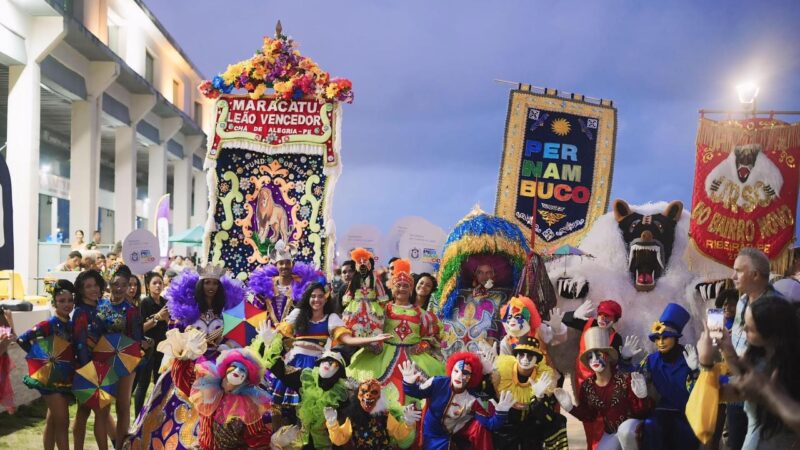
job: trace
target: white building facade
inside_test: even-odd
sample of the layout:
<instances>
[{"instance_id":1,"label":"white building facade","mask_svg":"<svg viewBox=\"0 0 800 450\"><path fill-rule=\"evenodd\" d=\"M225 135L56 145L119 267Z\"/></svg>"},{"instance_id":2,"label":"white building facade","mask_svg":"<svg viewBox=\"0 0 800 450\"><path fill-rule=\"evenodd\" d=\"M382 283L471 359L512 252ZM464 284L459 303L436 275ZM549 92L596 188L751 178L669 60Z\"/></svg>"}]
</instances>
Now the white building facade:
<instances>
[{"instance_id":1,"label":"white building facade","mask_svg":"<svg viewBox=\"0 0 800 450\"><path fill-rule=\"evenodd\" d=\"M14 270L22 274L29 294L35 290L36 280L48 271L41 253L46 241L72 240L77 230L83 230L88 243L94 230L100 230L103 244L119 241L136 228L146 228L160 197L171 193L173 233L179 233L206 220L208 196L202 165L206 146L205 126L211 127L211 104L195 89L204 77L141 0L0 0L0 145L11 174L14 226Z\"/></svg>"}]
</instances>

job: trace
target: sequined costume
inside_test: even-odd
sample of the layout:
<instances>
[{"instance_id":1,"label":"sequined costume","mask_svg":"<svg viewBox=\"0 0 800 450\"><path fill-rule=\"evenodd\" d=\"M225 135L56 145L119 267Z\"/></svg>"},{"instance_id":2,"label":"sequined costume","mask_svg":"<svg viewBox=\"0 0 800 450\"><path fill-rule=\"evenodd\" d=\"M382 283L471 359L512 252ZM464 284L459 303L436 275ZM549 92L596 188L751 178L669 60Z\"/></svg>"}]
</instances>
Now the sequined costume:
<instances>
[{"instance_id":1,"label":"sequined costume","mask_svg":"<svg viewBox=\"0 0 800 450\"><path fill-rule=\"evenodd\" d=\"M554 370L543 360L539 361L528 378L520 375L516 358L509 355L498 355L491 381L494 397L503 391L510 391L516 402L509 412L507 421L493 436L495 450L512 449L542 449L551 450L568 448L565 417L555 411L557 403L552 395L552 387L542 399L535 398L530 381L531 377L535 382L547 373L554 377Z\"/></svg>"},{"instance_id":2,"label":"sequined costume","mask_svg":"<svg viewBox=\"0 0 800 450\"><path fill-rule=\"evenodd\" d=\"M379 450L401 448L407 448L413 443L415 436L415 428L403 422L402 411L398 405L377 413L368 413L361 406L356 396L352 395L349 399L338 411L338 418L336 426L327 426L329 435L333 444L342 447L363 450Z\"/></svg>"},{"instance_id":3,"label":"sequined costume","mask_svg":"<svg viewBox=\"0 0 800 450\"><path fill-rule=\"evenodd\" d=\"M300 369L313 367L317 359L323 352L326 344L329 340L336 341L344 334L352 333L344 325L340 317L335 314L326 315L323 319L317 322L309 321L307 329L301 334L295 334L294 326L301 310L295 309L289 315L286 320L277 326L277 331L285 338L293 339L292 347L284 357L288 366ZM273 404L288 405L297 405L301 400L299 394L294 390L288 387L273 375L268 375L269 386L267 390L271 397Z\"/></svg>"},{"instance_id":4,"label":"sequined costume","mask_svg":"<svg viewBox=\"0 0 800 450\"><path fill-rule=\"evenodd\" d=\"M507 302L510 297L510 290L501 288L494 288L489 290L477 289L460 289L450 316L442 317L443 338L442 351L445 357L460 351L478 352L478 341L500 341L505 334L498 313L500 307Z\"/></svg>"},{"instance_id":5,"label":"sequined costume","mask_svg":"<svg viewBox=\"0 0 800 450\"><path fill-rule=\"evenodd\" d=\"M301 298L308 284L319 279L320 273L312 266L304 263L298 262L293 264L292 273L292 282L288 285L281 285L278 269L275 265L267 265L252 272L248 280L248 287L251 291L248 300L261 309L267 311L267 317L274 326L286 319L296 304Z\"/></svg>"},{"instance_id":6,"label":"sequined costume","mask_svg":"<svg viewBox=\"0 0 800 450\"><path fill-rule=\"evenodd\" d=\"M648 398L641 399L634 394L631 388L631 374L612 369L613 373L608 384L600 387L596 382L596 375L592 375L583 382L579 388L578 405L568 412L582 421L592 421L597 418L602 418L606 434L615 434L622 423L629 418L644 419L652 407L652 400Z\"/></svg>"},{"instance_id":7,"label":"sequined costume","mask_svg":"<svg viewBox=\"0 0 800 450\"><path fill-rule=\"evenodd\" d=\"M422 449L427 450L443 450L465 448L492 450L491 436L486 431L496 431L506 422L508 413L499 411L491 412L482 407L478 399L467 390L457 393L452 389L450 377L436 376L421 384L402 383L406 395L428 399L422 425L423 431Z\"/></svg>"},{"instance_id":8,"label":"sequined costume","mask_svg":"<svg viewBox=\"0 0 800 450\"><path fill-rule=\"evenodd\" d=\"M400 365L407 360L412 360L426 377L431 377L444 374L444 365L427 351L433 347L438 347L435 337L428 334L434 327L429 321L431 317L415 305L400 305L393 302L385 305L383 332L393 335L390 339L384 342L382 350L377 354L367 347L356 352L348 369L348 376L360 381L374 378L394 392L388 394L390 398L397 398L402 405L406 400L403 392L402 375L399 370Z\"/></svg>"},{"instance_id":9,"label":"sequined costume","mask_svg":"<svg viewBox=\"0 0 800 450\"><path fill-rule=\"evenodd\" d=\"M196 361L214 360L219 354L219 350L214 341L206 343L202 353L191 358L173 359L172 352L164 352L161 374L147 398L133 425L128 443L131 449L142 450L153 448L167 448L175 450L187 450L198 444L200 417L189 401L190 389L195 379L195 367ZM200 280L199 273L185 272L171 283L165 295L171 319L168 326L167 339L159 345L159 349L173 347L173 337L190 328L198 330L204 335L222 331L223 323L221 314L217 314L211 309L201 312L194 296L195 286ZM244 299L244 289L239 282L224 276L220 279L221 287L225 293L225 309L231 308Z\"/></svg>"}]
</instances>

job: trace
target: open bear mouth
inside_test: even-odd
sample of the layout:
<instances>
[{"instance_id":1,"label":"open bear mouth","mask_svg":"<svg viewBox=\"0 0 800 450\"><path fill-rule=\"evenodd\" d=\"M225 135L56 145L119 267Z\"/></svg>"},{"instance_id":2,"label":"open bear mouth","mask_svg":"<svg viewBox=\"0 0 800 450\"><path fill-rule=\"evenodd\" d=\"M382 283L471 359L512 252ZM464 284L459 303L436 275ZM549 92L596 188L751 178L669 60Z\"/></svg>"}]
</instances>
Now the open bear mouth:
<instances>
[{"instance_id":1,"label":"open bear mouth","mask_svg":"<svg viewBox=\"0 0 800 450\"><path fill-rule=\"evenodd\" d=\"M662 275L665 266L663 257L662 244L657 241L644 241L640 239L636 239L631 243L629 252L628 265L637 291L648 291L654 289L658 278Z\"/></svg>"}]
</instances>

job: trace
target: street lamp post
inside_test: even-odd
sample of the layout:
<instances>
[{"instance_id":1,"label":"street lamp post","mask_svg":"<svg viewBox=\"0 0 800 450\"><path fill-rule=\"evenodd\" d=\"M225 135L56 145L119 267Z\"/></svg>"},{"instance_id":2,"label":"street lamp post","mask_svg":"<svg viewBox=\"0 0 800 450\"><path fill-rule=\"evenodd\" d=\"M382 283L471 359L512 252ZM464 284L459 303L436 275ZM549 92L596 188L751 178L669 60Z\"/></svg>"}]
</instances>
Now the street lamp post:
<instances>
[{"instance_id":1,"label":"street lamp post","mask_svg":"<svg viewBox=\"0 0 800 450\"><path fill-rule=\"evenodd\" d=\"M736 86L739 102L747 107L749 105L750 112L755 118L757 110L757 104L756 99L761 88L754 82L746 82Z\"/></svg>"}]
</instances>

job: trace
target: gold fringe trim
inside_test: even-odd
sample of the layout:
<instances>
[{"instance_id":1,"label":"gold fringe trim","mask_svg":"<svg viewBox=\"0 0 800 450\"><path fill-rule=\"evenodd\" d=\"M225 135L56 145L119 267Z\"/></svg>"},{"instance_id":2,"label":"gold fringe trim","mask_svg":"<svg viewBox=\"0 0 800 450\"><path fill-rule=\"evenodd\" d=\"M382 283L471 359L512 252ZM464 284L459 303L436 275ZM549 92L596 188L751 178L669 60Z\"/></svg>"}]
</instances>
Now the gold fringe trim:
<instances>
[{"instance_id":1,"label":"gold fringe trim","mask_svg":"<svg viewBox=\"0 0 800 450\"><path fill-rule=\"evenodd\" d=\"M796 240L793 237L776 256L770 260L770 271L776 274L785 275L789 269L793 266L794 260L794 249ZM689 241L689 245L699 253L701 258L704 257L723 265L730 267L727 261L720 261L705 252L696 242L694 238L690 236ZM685 259L688 270L694 273L702 268L695 266L701 262L699 258L687 257ZM703 275L709 275L704 273Z\"/></svg>"},{"instance_id":2,"label":"gold fringe trim","mask_svg":"<svg viewBox=\"0 0 800 450\"><path fill-rule=\"evenodd\" d=\"M783 151L789 148L800 146L800 123L790 125L779 121L774 121L768 126L757 129L748 129L737 121L729 121L719 122L701 117L695 144L709 147L715 151L726 152L732 151L735 146L752 143L759 143L767 150L776 151Z\"/></svg>"}]
</instances>

